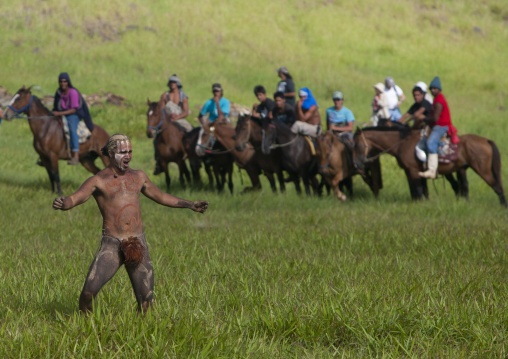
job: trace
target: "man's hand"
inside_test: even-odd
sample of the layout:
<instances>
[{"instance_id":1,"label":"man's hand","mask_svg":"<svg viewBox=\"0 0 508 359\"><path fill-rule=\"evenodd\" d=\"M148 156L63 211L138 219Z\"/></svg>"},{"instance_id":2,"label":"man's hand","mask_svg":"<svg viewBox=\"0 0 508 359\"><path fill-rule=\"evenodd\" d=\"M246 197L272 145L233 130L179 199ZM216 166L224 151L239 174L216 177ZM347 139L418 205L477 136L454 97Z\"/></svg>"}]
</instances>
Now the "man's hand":
<instances>
[{"instance_id":1,"label":"man's hand","mask_svg":"<svg viewBox=\"0 0 508 359\"><path fill-rule=\"evenodd\" d=\"M205 201L196 201L194 202L193 203L191 209L196 212L203 213L205 212L209 204L209 202Z\"/></svg>"},{"instance_id":2,"label":"man's hand","mask_svg":"<svg viewBox=\"0 0 508 359\"><path fill-rule=\"evenodd\" d=\"M63 209L64 203L64 197L56 197L53 203L53 209L57 210L59 209Z\"/></svg>"}]
</instances>

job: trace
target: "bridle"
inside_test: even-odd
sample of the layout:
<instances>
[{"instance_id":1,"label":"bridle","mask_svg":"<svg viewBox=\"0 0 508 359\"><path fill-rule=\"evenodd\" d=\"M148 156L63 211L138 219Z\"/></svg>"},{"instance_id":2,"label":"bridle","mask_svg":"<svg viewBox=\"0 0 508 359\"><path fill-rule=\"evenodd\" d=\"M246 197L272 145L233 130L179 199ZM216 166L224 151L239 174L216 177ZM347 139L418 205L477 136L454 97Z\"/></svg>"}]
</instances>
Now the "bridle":
<instances>
[{"instance_id":1,"label":"bridle","mask_svg":"<svg viewBox=\"0 0 508 359\"><path fill-rule=\"evenodd\" d=\"M161 119L159 123L155 126L148 126L147 124L147 129L149 130L153 130L156 132L156 136L167 128L167 126L162 129L161 128L164 122L165 118L165 112L163 107L160 111L161 111ZM157 109L159 109L159 104L157 104Z\"/></svg>"},{"instance_id":2,"label":"bridle","mask_svg":"<svg viewBox=\"0 0 508 359\"><path fill-rule=\"evenodd\" d=\"M31 93L30 95L30 99L28 103L25 106L20 109L16 109L11 105L12 103L8 105L9 110L13 111L15 114L14 118L18 118L30 120L35 119L44 119L53 118L57 117L52 115L38 116L21 116L22 112L23 113L29 114L28 113L31 107L34 97ZM19 97L19 94L14 95Z\"/></svg>"},{"instance_id":3,"label":"bridle","mask_svg":"<svg viewBox=\"0 0 508 359\"><path fill-rule=\"evenodd\" d=\"M26 112L27 114L29 110L33 101L33 95L30 95L30 99L27 105L18 110L11 106L13 105L9 104L8 107L8 108L16 114L15 118L24 118L19 114ZM19 94L16 94L16 96L19 96Z\"/></svg>"}]
</instances>

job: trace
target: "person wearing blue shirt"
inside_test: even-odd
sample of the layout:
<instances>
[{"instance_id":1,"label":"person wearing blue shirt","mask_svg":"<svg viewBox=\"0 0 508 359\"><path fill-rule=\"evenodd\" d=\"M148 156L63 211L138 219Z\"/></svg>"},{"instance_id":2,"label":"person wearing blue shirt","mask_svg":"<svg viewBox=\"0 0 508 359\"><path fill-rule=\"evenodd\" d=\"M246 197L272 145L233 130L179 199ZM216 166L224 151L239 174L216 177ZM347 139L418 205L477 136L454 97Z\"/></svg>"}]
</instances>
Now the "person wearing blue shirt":
<instances>
[{"instance_id":1,"label":"person wearing blue shirt","mask_svg":"<svg viewBox=\"0 0 508 359\"><path fill-rule=\"evenodd\" d=\"M352 132L354 124L355 119L352 111L345 107L344 106L344 97L343 93L339 91L335 91L332 96L334 106L330 107L326 110L327 129L336 132Z\"/></svg>"},{"instance_id":2,"label":"person wearing blue shirt","mask_svg":"<svg viewBox=\"0 0 508 359\"><path fill-rule=\"evenodd\" d=\"M213 98L209 99L204 105L200 113L198 118L199 122L203 125L204 117L207 113L209 123L212 124L217 120L220 122L225 121L229 123L229 121L227 117L230 111L230 102L223 97L223 90L221 84L215 82L212 86Z\"/></svg>"}]
</instances>

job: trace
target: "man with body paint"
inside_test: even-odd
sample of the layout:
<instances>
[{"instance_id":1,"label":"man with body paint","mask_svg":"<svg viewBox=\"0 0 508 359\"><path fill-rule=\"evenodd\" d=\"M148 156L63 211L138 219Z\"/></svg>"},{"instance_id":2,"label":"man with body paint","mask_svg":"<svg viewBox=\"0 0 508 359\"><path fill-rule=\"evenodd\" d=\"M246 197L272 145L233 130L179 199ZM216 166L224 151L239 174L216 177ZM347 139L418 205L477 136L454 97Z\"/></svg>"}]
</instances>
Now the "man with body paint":
<instances>
[{"instance_id":1,"label":"man with body paint","mask_svg":"<svg viewBox=\"0 0 508 359\"><path fill-rule=\"evenodd\" d=\"M103 217L103 221L101 245L89 270L79 301L79 310L85 313L91 312L93 308L93 301L102 287L110 280L122 264L124 264L134 290L138 306L138 311L145 313L153 302L153 289L154 285L153 268L143 230L140 207L140 193L160 204L175 208L188 208L200 213L204 213L208 206L208 201L187 201L163 192L153 184L143 171L131 169L129 165L132 158L132 147L130 139L126 135L116 134L111 136L106 144L102 149L103 154L110 157L110 164L103 170L86 180L80 188L73 194L67 197L59 197L54 200L53 205L54 210L68 210L85 202L93 195Z\"/></svg>"}]
</instances>

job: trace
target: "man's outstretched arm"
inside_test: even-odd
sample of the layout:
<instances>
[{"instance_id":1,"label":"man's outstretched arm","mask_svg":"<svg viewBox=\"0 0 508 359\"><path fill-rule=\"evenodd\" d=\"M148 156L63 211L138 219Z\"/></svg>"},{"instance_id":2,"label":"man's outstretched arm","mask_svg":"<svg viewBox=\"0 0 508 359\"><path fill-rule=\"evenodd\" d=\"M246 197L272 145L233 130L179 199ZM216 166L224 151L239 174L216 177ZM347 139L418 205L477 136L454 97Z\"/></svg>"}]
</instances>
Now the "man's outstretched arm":
<instances>
[{"instance_id":1,"label":"man's outstretched arm","mask_svg":"<svg viewBox=\"0 0 508 359\"><path fill-rule=\"evenodd\" d=\"M179 198L167 193L161 191L158 187L154 185L143 171L144 185L141 191L144 195L159 204L170 207L177 208L187 208L191 209L196 212L203 213L205 212L207 208L209 203L206 201L190 201Z\"/></svg>"},{"instance_id":2,"label":"man's outstretched arm","mask_svg":"<svg viewBox=\"0 0 508 359\"><path fill-rule=\"evenodd\" d=\"M71 195L67 197L58 197L54 199L53 205L53 209L58 210L68 210L87 201L96 189L96 184L97 178L94 176L85 181L81 187L77 191Z\"/></svg>"}]
</instances>

